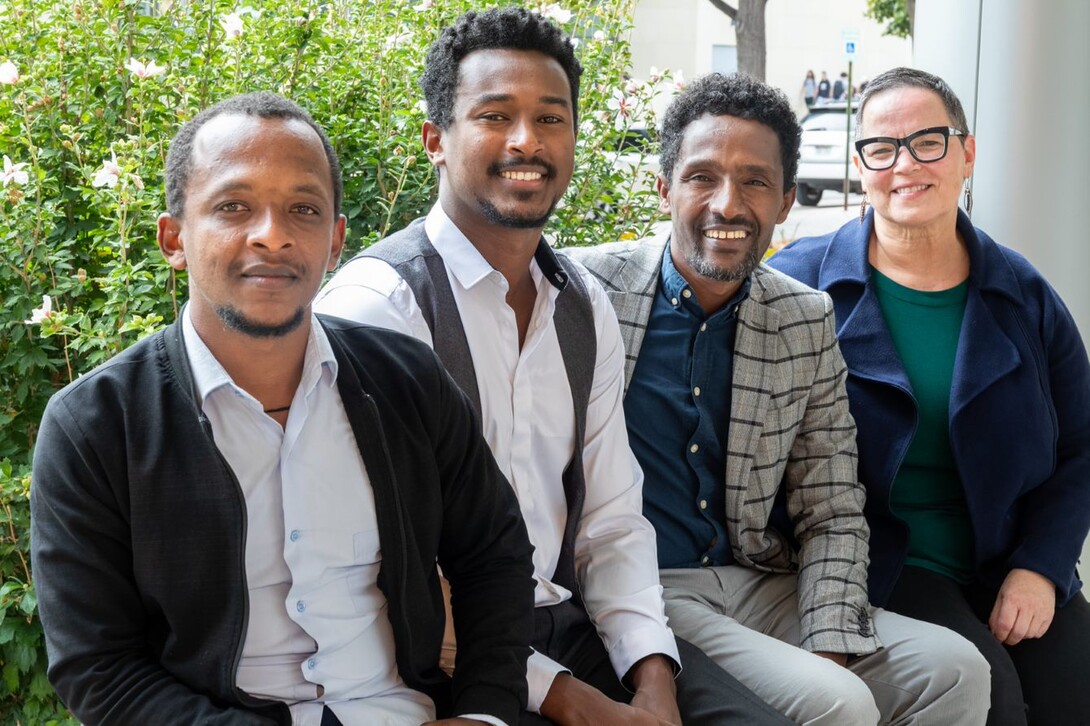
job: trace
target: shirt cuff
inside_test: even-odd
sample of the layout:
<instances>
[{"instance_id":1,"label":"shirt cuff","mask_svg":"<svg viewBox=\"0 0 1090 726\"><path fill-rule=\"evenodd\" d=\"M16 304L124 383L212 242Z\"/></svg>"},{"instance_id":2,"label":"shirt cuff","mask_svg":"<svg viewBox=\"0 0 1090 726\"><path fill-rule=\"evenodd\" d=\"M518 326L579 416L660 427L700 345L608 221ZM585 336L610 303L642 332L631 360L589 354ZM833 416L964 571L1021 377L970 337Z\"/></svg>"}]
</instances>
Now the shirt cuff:
<instances>
[{"instance_id":1,"label":"shirt cuff","mask_svg":"<svg viewBox=\"0 0 1090 726\"><path fill-rule=\"evenodd\" d=\"M540 714L540 708L548 693L554 678L561 673L570 673L570 670L537 651L532 651L527 663L528 697L528 711Z\"/></svg>"},{"instance_id":2,"label":"shirt cuff","mask_svg":"<svg viewBox=\"0 0 1090 726\"><path fill-rule=\"evenodd\" d=\"M471 719L481 721L492 725L493 726L507 726L506 722L493 716L484 714L459 714L459 718Z\"/></svg>"},{"instance_id":3,"label":"shirt cuff","mask_svg":"<svg viewBox=\"0 0 1090 726\"><path fill-rule=\"evenodd\" d=\"M623 679L635 663L648 656L660 654L672 660L675 665L675 678L681 669L676 639L670 629L654 626L646 626L627 632L615 642L609 653L610 660L623 685L628 686Z\"/></svg>"}]
</instances>

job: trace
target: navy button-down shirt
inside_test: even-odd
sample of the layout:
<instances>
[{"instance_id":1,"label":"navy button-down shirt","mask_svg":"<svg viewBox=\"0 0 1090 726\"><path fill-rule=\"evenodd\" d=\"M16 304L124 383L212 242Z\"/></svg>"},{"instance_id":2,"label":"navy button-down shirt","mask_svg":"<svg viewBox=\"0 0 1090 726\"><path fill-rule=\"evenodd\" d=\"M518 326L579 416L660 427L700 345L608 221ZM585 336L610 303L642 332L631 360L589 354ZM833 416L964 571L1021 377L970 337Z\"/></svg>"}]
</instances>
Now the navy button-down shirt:
<instances>
[{"instance_id":1,"label":"navy button-down shirt","mask_svg":"<svg viewBox=\"0 0 1090 726\"><path fill-rule=\"evenodd\" d=\"M644 513L656 529L660 568L694 567L731 564L733 559L725 525L725 455L731 403L732 356L737 320L735 311L750 289L748 277L732 300L711 316L705 314L689 285L673 265L668 245L662 263L660 284L651 311L646 332L624 403L631 446L644 472Z\"/></svg>"}]
</instances>

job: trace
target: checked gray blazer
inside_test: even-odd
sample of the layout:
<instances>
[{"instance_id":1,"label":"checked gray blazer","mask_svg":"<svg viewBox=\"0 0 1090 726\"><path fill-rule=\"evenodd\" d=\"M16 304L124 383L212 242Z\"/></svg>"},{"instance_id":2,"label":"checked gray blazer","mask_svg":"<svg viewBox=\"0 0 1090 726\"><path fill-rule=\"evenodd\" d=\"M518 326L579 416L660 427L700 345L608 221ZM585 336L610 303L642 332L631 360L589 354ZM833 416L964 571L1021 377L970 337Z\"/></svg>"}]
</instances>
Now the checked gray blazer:
<instances>
[{"instance_id":1,"label":"checked gray blazer","mask_svg":"<svg viewBox=\"0 0 1090 726\"><path fill-rule=\"evenodd\" d=\"M762 265L753 273L749 297L739 306L733 370L733 394L725 463L726 522L736 564L771 572L797 572L802 643L807 650L865 654L880 647L871 625L866 581L869 531L863 515L865 490L858 480L855 429L845 389L846 367L836 342L830 297ZM645 240L563 250L586 266L602 282L617 313L626 350L626 390L637 360L660 278L660 269L668 234ZM768 522L779 487L784 488L798 550Z\"/></svg>"}]
</instances>

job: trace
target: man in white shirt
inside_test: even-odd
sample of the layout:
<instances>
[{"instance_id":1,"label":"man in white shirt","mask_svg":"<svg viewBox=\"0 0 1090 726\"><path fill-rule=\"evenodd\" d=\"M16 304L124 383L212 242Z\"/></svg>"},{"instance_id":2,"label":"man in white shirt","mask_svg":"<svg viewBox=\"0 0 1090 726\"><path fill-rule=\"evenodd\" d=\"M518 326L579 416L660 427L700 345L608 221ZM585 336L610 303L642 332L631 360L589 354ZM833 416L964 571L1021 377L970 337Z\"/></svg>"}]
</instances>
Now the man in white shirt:
<instances>
[{"instance_id":1,"label":"man in white shirt","mask_svg":"<svg viewBox=\"0 0 1090 726\"><path fill-rule=\"evenodd\" d=\"M87 724L296 724L314 726L443 723L515 723L526 704L525 665L532 633L533 593L531 549L516 501L482 438L470 404L426 345L396 333L312 315L310 304L325 272L335 266L345 235L339 165L326 136L303 109L273 94L248 94L215 105L188 123L172 141L167 164L168 213L159 217L158 244L171 266L189 273L189 301L180 320L76 381L50 399L36 448L32 494L32 554L51 681L72 713ZM445 618L436 561L451 584L455 628L463 643L453 680L438 665Z\"/></svg>"},{"instance_id":2,"label":"man in white shirt","mask_svg":"<svg viewBox=\"0 0 1090 726\"><path fill-rule=\"evenodd\" d=\"M583 269L560 262L540 234L572 176L580 68L569 41L554 24L522 8L469 13L444 30L429 51L423 81L429 117L422 130L425 148L440 177L439 202L426 217L346 265L316 300L317 310L406 332L432 345L481 412L485 437L518 497L535 550L536 605L535 650L528 663L529 708L521 723L677 724L788 723L689 644L677 641L667 626L657 572L654 531L642 514L642 475L629 450L621 404L624 356L615 315L602 290Z\"/></svg>"}]
</instances>

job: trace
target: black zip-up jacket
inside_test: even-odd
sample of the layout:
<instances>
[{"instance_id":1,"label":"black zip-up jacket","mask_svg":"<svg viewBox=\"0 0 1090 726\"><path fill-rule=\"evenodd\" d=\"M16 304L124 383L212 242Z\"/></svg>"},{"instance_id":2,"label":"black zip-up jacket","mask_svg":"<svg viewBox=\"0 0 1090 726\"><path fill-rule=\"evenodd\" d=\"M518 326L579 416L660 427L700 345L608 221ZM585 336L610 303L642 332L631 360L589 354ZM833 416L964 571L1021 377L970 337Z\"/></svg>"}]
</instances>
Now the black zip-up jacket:
<instances>
[{"instance_id":1,"label":"black zip-up jacket","mask_svg":"<svg viewBox=\"0 0 1090 726\"><path fill-rule=\"evenodd\" d=\"M85 724L291 724L285 704L252 698L234 685L249 613L245 569L246 508L238 481L214 443L210 425L197 404L179 323L175 323L67 386L48 402L35 450L31 495L33 572L49 658L49 679L67 706ZM406 336L324 316L321 320L338 361L338 387L373 488L383 558L378 583L388 601L399 673L407 684L433 698L439 716L486 712L514 725L526 703L526 664L533 627L532 551L514 494L493 460L470 404L426 346ZM435 561L451 581L453 609L459 648L453 680L437 667L445 620Z\"/></svg>"}]
</instances>

